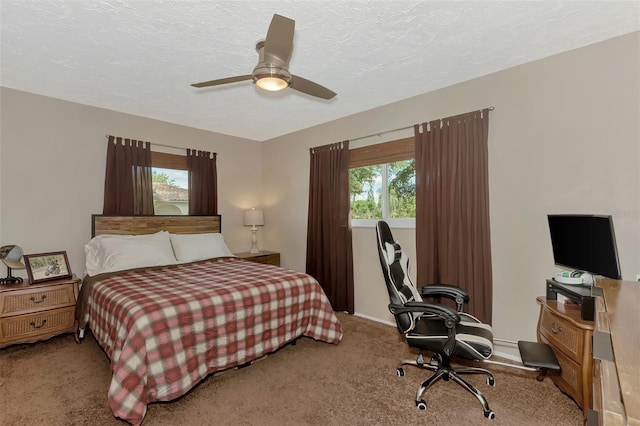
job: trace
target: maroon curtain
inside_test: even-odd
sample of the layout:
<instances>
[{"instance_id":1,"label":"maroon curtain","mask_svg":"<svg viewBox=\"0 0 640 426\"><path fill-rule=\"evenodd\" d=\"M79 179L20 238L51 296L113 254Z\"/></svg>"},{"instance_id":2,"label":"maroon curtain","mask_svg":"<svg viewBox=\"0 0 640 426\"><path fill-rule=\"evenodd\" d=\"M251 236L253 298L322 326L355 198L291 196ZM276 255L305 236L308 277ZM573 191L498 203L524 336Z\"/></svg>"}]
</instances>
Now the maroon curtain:
<instances>
[{"instance_id":1,"label":"maroon curtain","mask_svg":"<svg viewBox=\"0 0 640 426\"><path fill-rule=\"evenodd\" d=\"M306 272L318 280L335 311L345 311L354 314L354 298L352 238L350 219L348 160L349 152L348 141L310 149L310 175L306 267Z\"/></svg>"},{"instance_id":2,"label":"maroon curtain","mask_svg":"<svg viewBox=\"0 0 640 426\"><path fill-rule=\"evenodd\" d=\"M189 215L212 215L217 214L217 173L216 160L217 154L204 151L199 151L187 149L187 160L189 187Z\"/></svg>"},{"instance_id":3,"label":"maroon curtain","mask_svg":"<svg viewBox=\"0 0 640 426\"><path fill-rule=\"evenodd\" d=\"M103 214L134 215L154 215L153 199L150 144L145 142L108 136L108 143L105 180Z\"/></svg>"},{"instance_id":4,"label":"maroon curtain","mask_svg":"<svg viewBox=\"0 0 640 426\"><path fill-rule=\"evenodd\" d=\"M422 124L422 133L419 125L415 125L416 213L416 237L417 281L422 284L443 283L458 285L470 293L469 312L484 322L492 323L492 272L490 246L488 179L488 136L489 110L486 109Z\"/></svg>"}]
</instances>

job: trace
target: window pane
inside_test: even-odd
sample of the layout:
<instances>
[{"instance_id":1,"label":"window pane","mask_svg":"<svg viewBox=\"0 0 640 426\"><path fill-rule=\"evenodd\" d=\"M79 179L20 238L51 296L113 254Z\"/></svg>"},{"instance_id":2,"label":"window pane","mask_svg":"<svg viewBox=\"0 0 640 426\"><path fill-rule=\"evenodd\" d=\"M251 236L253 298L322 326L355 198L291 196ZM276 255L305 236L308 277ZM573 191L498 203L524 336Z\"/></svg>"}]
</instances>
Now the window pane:
<instances>
[{"instance_id":1,"label":"window pane","mask_svg":"<svg viewBox=\"0 0 640 426\"><path fill-rule=\"evenodd\" d=\"M411 159L388 164L387 175L388 196L389 210L389 218L415 218L416 203L415 202L415 161Z\"/></svg>"},{"instance_id":2,"label":"window pane","mask_svg":"<svg viewBox=\"0 0 640 426\"><path fill-rule=\"evenodd\" d=\"M152 167L152 182L154 205L154 210L156 215L188 215L188 174L187 170L179 170Z\"/></svg>"},{"instance_id":3,"label":"window pane","mask_svg":"<svg viewBox=\"0 0 640 426\"><path fill-rule=\"evenodd\" d=\"M381 194L382 188L381 165L374 165L357 168L353 168L349 170L352 219L382 219L382 205Z\"/></svg>"}]
</instances>

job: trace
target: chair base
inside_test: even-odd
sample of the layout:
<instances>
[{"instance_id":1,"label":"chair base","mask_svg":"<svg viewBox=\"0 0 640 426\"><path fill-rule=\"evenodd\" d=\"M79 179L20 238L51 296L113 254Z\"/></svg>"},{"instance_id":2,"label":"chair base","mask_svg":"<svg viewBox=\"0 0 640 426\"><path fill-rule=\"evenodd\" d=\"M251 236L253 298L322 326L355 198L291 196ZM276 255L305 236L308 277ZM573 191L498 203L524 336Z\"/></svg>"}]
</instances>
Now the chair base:
<instances>
[{"instance_id":1,"label":"chair base","mask_svg":"<svg viewBox=\"0 0 640 426\"><path fill-rule=\"evenodd\" d=\"M485 369L476 367L461 367L453 368L450 363L450 358L437 353L433 355L428 363L424 362L422 350L415 361L409 360L403 360L397 368L397 376L404 376L404 370L401 366L408 365L412 365L421 368L425 368L434 371L433 375L423 382L417 390L415 404L421 410L426 410L427 406L423 398L425 391L440 380L453 381L461 386L477 398L481 404L483 409L483 413L486 418L495 419L495 413L491 410L485 396L472 385L460 377L460 375L471 374L483 374L487 376L487 384L490 386L495 386L495 380L491 372Z\"/></svg>"}]
</instances>

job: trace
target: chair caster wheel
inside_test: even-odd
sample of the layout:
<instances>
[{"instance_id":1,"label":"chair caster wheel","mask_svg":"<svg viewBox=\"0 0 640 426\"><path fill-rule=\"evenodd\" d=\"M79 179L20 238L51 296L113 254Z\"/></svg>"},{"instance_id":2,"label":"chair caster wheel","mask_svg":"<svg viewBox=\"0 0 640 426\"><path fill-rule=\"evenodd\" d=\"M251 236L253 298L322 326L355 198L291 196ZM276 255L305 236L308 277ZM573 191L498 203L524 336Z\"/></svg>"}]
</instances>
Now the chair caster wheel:
<instances>
[{"instance_id":1,"label":"chair caster wheel","mask_svg":"<svg viewBox=\"0 0 640 426\"><path fill-rule=\"evenodd\" d=\"M426 402L423 400L419 400L421 401L416 401L416 405L419 410L422 411L426 411L427 407Z\"/></svg>"},{"instance_id":2,"label":"chair caster wheel","mask_svg":"<svg viewBox=\"0 0 640 426\"><path fill-rule=\"evenodd\" d=\"M487 383L489 386L494 387L495 385L495 379L492 377L487 377Z\"/></svg>"},{"instance_id":3,"label":"chair caster wheel","mask_svg":"<svg viewBox=\"0 0 640 426\"><path fill-rule=\"evenodd\" d=\"M398 369L397 367L396 373L398 377L404 377L405 373L403 368L399 367Z\"/></svg>"},{"instance_id":4,"label":"chair caster wheel","mask_svg":"<svg viewBox=\"0 0 640 426\"><path fill-rule=\"evenodd\" d=\"M483 413L486 418L491 419L495 419L495 413L492 411L484 411Z\"/></svg>"}]
</instances>

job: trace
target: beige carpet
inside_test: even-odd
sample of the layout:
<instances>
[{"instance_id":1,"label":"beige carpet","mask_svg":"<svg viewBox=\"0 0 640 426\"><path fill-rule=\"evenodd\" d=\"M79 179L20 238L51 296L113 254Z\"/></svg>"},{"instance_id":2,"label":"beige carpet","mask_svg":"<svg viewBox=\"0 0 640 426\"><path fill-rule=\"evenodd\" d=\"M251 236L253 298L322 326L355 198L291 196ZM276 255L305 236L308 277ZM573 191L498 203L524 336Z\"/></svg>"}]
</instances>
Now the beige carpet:
<instances>
[{"instance_id":1,"label":"beige carpet","mask_svg":"<svg viewBox=\"0 0 640 426\"><path fill-rule=\"evenodd\" d=\"M560 392L549 379L537 383L534 373L500 367L488 367L495 373L496 387L489 387L482 376L466 376L484 393L497 417L494 421L485 419L477 399L453 382L440 381L424 395L429 409L422 413L414 406L416 387L431 373L407 366L404 378L395 375L397 363L401 358L416 358L394 327L339 313L345 332L344 340L337 346L302 338L295 346L288 346L249 367L210 377L185 396L173 402L149 404L144 425L403 425L583 425L581 411L572 400ZM39 425L121 425L125 423L113 417L106 399L110 378L109 363L103 351L89 333L80 346L75 344L70 334L33 344L14 346L0 350L0 424L7 426Z\"/></svg>"}]
</instances>

